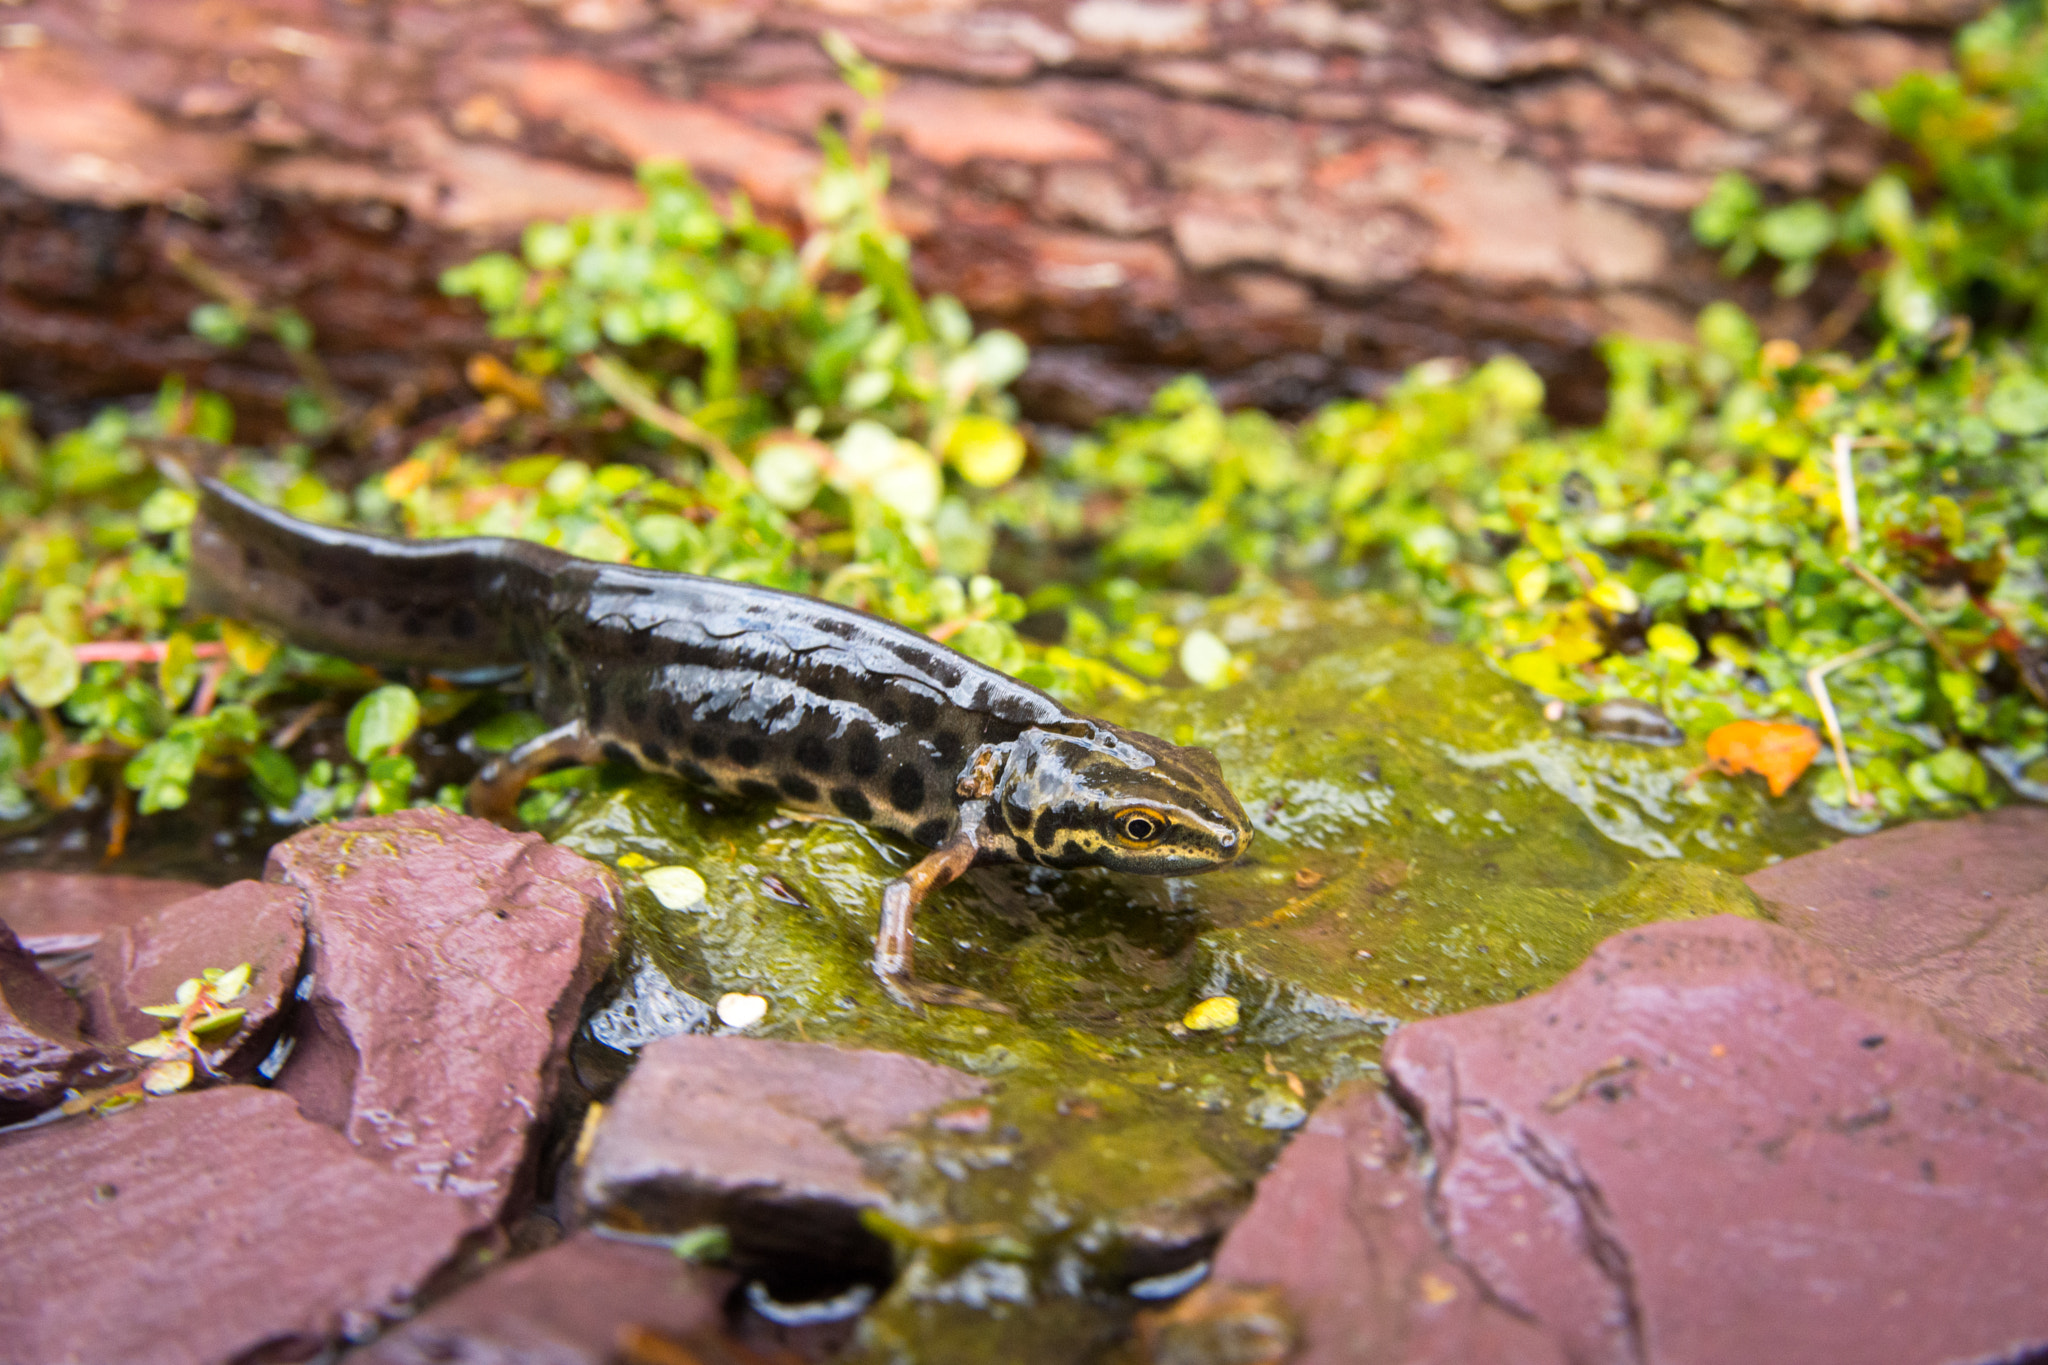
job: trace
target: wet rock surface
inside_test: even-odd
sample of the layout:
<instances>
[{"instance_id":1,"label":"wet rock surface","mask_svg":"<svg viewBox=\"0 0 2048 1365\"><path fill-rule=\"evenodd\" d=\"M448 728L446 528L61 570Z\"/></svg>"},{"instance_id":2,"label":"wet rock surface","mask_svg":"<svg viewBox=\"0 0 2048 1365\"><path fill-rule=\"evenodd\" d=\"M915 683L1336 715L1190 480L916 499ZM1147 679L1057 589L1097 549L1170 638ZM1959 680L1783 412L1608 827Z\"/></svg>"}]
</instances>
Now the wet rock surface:
<instances>
[{"instance_id":1,"label":"wet rock surface","mask_svg":"<svg viewBox=\"0 0 2048 1365\"><path fill-rule=\"evenodd\" d=\"M1213 1262L1211 1280L1186 1299L1142 1326L1149 1358L1160 1365L1287 1358L1291 1365L1353 1365L1361 1361L1401 1361L1409 1365L1534 1364L1568 1359L1555 1337L1488 1293L1472 1269L1442 1246L1429 1209L1428 1150L1382 1087L1355 1082L1338 1090L1320 1105L1261 1183L1251 1208L1227 1234ZM1245 1343L1262 1344L1271 1354L1237 1349Z\"/></svg>"},{"instance_id":2,"label":"wet rock surface","mask_svg":"<svg viewBox=\"0 0 2048 1365\"><path fill-rule=\"evenodd\" d=\"M665 1247L623 1244L586 1232L496 1272L456 1293L349 1359L352 1365L614 1365L623 1346L653 1338L672 1347L674 1360L688 1360L691 1340L724 1335L723 1303L733 1284L731 1275L684 1263ZM652 1345L639 1354L639 1359L662 1360Z\"/></svg>"},{"instance_id":3,"label":"wet rock surface","mask_svg":"<svg viewBox=\"0 0 2048 1365\"><path fill-rule=\"evenodd\" d=\"M1412 621L1364 602L1317 608L1284 602L1249 605L1211 624L1254 663L1246 683L1214 693L1178 693L1114 710L1111 718L1182 742L1212 745L1260 831L1248 861L1202 877L1170 879L996 867L977 869L929 899L919 915L919 973L995 997L1014 1015L936 1008L916 1017L884 998L867 966L881 888L913 855L854 825L703 807L678 785L641 777L593 794L554 833L564 844L620 868L636 962L698 1002L743 990L767 1000L760 1036L902 1052L988 1080L985 1117L929 1124L876 1177L889 1196L872 1220L893 1242L899 1276L864 1324L859 1358L1077 1360L1121 1334L1137 1302L1130 1289L1197 1263L1250 1198L1251 1186L1325 1093L1377 1071L1382 1037L1398 1022L1516 998L1553 984L1613 931L1664 917L1762 913L1737 874L1823 842L1827 833L1794 801L1772 801L1757 781L1686 777L1703 761L1695 745L1658 748L1586 737L1576 724L1556 725L1470 652L1432 642ZM689 867L707 890L687 907L664 907L635 869ZM1239 1002L1237 1026L1203 1031L1185 1025L1191 1006L1218 994Z\"/></svg>"},{"instance_id":4,"label":"wet rock surface","mask_svg":"<svg viewBox=\"0 0 2048 1365\"><path fill-rule=\"evenodd\" d=\"M232 1003L246 1012L243 1023L231 1037L218 1040L226 1073L246 1079L277 1037L280 1013L294 985L305 937L301 898L296 889L253 882L241 882L171 903L103 934L86 969L84 993L88 1034L114 1047L157 1034L163 1022L142 1012L140 1006L172 1004L179 984L209 968L228 969L245 962L252 966L249 988Z\"/></svg>"},{"instance_id":5,"label":"wet rock surface","mask_svg":"<svg viewBox=\"0 0 2048 1365\"><path fill-rule=\"evenodd\" d=\"M309 1360L335 1335L368 1332L382 1315L401 1309L417 1286L452 1253L470 1222L459 1202L431 1197L354 1150L341 1136L302 1117L290 1097L244 1085L156 1099L110 1116L78 1119L0 1137L0 1357L15 1365L118 1361L126 1365L211 1365L263 1349L261 1360Z\"/></svg>"},{"instance_id":6,"label":"wet rock surface","mask_svg":"<svg viewBox=\"0 0 2048 1365\"><path fill-rule=\"evenodd\" d=\"M532 835L514 835L486 822L438 811L409 811L312 829L273 849L268 878L305 896L310 984L299 1010L296 1047L278 1082L308 1116L340 1130L358 1147L420 1186L457 1196L482 1223L497 1214L549 1104L584 996L609 959L615 924L614 886L603 870Z\"/></svg>"},{"instance_id":7,"label":"wet rock surface","mask_svg":"<svg viewBox=\"0 0 2048 1365\"><path fill-rule=\"evenodd\" d=\"M1918 823L1853 840L1752 873L1746 880L1782 923L1831 948L1857 968L1896 986L1954 1023L1996 1043L2037 1075L2048 1077L2048 809L2013 807L1950 821Z\"/></svg>"},{"instance_id":8,"label":"wet rock surface","mask_svg":"<svg viewBox=\"0 0 2048 1365\"><path fill-rule=\"evenodd\" d=\"M210 890L205 884L168 879L101 874L18 870L0 872L0 915L32 951L68 951L90 948L98 935L133 922L161 908Z\"/></svg>"},{"instance_id":9,"label":"wet rock surface","mask_svg":"<svg viewBox=\"0 0 2048 1365\"><path fill-rule=\"evenodd\" d=\"M860 1213L885 1205L889 1191L870 1169L870 1153L937 1108L981 1096L987 1085L974 1077L898 1054L751 1038L678 1036L650 1042L602 1118L580 1177L580 1198L595 1219L630 1231L676 1233L701 1224L725 1224L749 1257L829 1262L887 1273L888 1251L860 1226Z\"/></svg>"},{"instance_id":10,"label":"wet rock surface","mask_svg":"<svg viewBox=\"0 0 2048 1365\"><path fill-rule=\"evenodd\" d=\"M552 1360L742 1358L715 1320L752 1296L794 1322L851 1287L880 1294L866 1314L829 1325L852 1361L1083 1361L1135 1350L1177 1365L1233 1360L1685 1360L1889 1358L1890 1332L1928 1361L2048 1344L2029 1306L2048 1286L2014 1276L2048 1191L2043 1084L1997 1065L1986 1008L1932 1013L1885 982L1888 959L1837 936L1850 961L1760 920L1759 892L1843 850L1784 862L1746 887L1738 875L1825 838L1795 800L1772 801L1755 780L1688 778L1698 753L1603 740L1551 722L1479 662L1378 607L1251 605L1213 623L1254 665L1245 685L1122 708L1115 719L1216 750L1261 830L1251 861L1199 879L982 868L933 897L920 918L920 973L992 995L1015 1012L898 1009L866 968L881 885L913 855L851 823L704 807L671 783L614 774L555 831L564 844L619 867L631 954L583 1046L627 1076L557 1184L557 1212L667 1236L717 1222L734 1243L725 1273L683 1270L665 1249L572 1241L492 1270L370 1348L372 1360ZM571 853L443 812L417 812L312 831L279 847L265 896L304 902L313 954L284 1089L377 1170L453 1196L414 1195L474 1233L526 1182L567 1036L610 944L612 883ZM2031 885L2017 872L1942 903L1941 916L2025 915ZM2004 813L1946 830L1989 829L1965 865L2032 842L2033 824ZM767 1013L745 1033L711 1034L724 992L757 995ZM1179 1293L1213 1253L1214 1279L1125 1345L1138 1309ZM705 892L678 909L648 889L651 868L690 868ZM1205 1029L1191 1006L1217 994L1235 1001L1235 1025ZM1933 905L1896 876L1872 903ZM153 943L150 918L103 943ZM1926 1307L1954 1301L1968 1330ZM1930 854L1921 881L1955 877Z\"/></svg>"},{"instance_id":11,"label":"wet rock surface","mask_svg":"<svg viewBox=\"0 0 2048 1365\"><path fill-rule=\"evenodd\" d=\"M4 923L0 923L0 1126L23 1121L61 1102L67 1088L88 1086L119 1074L118 1062L80 1035L84 1014L77 1002L43 970Z\"/></svg>"},{"instance_id":12,"label":"wet rock surface","mask_svg":"<svg viewBox=\"0 0 2048 1365\"><path fill-rule=\"evenodd\" d=\"M1997 1065L1995 1056L1884 984L1781 927L1730 918L1650 926L1616 935L1557 988L1522 1002L1404 1026L1387 1044L1387 1075L1425 1130L1437 1161L1433 1180L1408 1184L1424 1195L1443 1243L1495 1300L1535 1327L1569 1359L1595 1361L1936 1361L2011 1358L2048 1345L2048 1272L2024 1244L2048 1211L2048 1085Z\"/></svg>"}]
</instances>

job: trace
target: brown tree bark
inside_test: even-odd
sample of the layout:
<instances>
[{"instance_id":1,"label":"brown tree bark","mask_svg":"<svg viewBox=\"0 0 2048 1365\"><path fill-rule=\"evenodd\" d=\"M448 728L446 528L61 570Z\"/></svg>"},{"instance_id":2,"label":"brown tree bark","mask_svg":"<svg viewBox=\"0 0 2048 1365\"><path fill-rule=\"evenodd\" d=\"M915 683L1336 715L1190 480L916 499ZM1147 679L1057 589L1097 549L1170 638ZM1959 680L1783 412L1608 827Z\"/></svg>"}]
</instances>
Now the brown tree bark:
<instances>
[{"instance_id":1,"label":"brown tree bark","mask_svg":"<svg viewBox=\"0 0 2048 1365\"><path fill-rule=\"evenodd\" d=\"M0 0L0 385L51 404L136 392L172 368L242 398L276 398L292 381L282 354L261 345L224 357L184 332L199 293L171 263L177 245L312 320L337 380L364 395L415 406L458 390L460 359L484 340L476 312L437 294L439 269L513 235L527 219L634 202L633 161L677 156L775 214L798 219L820 120L854 107L816 38L837 27L898 77L886 108L899 220L917 241L921 279L1037 344L1024 392L1037 415L1075 422L1137 403L1167 373L1207 370L1230 400L1286 409L1374 386L1417 360L1511 349L1532 362L1568 408L1598 402L1593 342L1610 329L1680 335L1698 306L1732 287L1688 236L1687 215L1719 170L1740 169L1783 194L1858 184L1884 159L1883 141L1850 110L1856 91L1945 60L1950 29L1985 6L1978 0L1726 0L1720 6L1523 0L1014 0ZM1807 336L1833 301L1826 287L1790 304L1743 283L1775 332Z\"/></svg>"}]
</instances>

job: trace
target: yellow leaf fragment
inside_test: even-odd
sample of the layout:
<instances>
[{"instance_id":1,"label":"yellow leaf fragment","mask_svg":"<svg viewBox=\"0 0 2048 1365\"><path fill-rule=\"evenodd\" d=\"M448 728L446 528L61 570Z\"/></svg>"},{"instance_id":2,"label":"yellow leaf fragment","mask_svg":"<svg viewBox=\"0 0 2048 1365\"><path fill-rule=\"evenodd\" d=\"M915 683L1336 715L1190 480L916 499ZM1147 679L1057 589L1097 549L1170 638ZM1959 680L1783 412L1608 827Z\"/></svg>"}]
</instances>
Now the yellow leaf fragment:
<instances>
[{"instance_id":1,"label":"yellow leaf fragment","mask_svg":"<svg viewBox=\"0 0 2048 1365\"><path fill-rule=\"evenodd\" d=\"M214 997L217 1002L226 1003L239 997L249 986L253 972L252 964L244 962L223 974L214 984Z\"/></svg>"},{"instance_id":2,"label":"yellow leaf fragment","mask_svg":"<svg viewBox=\"0 0 2048 1365\"><path fill-rule=\"evenodd\" d=\"M146 1092L153 1095L167 1095L183 1090L192 1083L194 1071L191 1061L182 1057L160 1059L145 1069L141 1078L141 1084Z\"/></svg>"},{"instance_id":3,"label":"yellow leaf fragment","mask_svg":"<svg viewBox=\"0 0 2048 1365\"><path fill-rule=\"evenodd\" d=\"M1189 1009L1182 1020L1183 1026L1190 1031L1222 1031L1236 1028L1240 1021L1240 1004L1236 998L1225 995L1205 998Z\"/></svg>"},{"instance_id":4,"label":"yellow leaf fragment","mask_svg":"<svg viewBox=\"0 0 2048 1365\"><path fill-rule=\"evenodd\" d=\"M1606 578L1595 583L1588 593L1589 598L1603 609L1618 615L1627 615L1637 610L1640 605L1640 598L1630 586L1618 579Z\"/></svg>"}]
</instances>

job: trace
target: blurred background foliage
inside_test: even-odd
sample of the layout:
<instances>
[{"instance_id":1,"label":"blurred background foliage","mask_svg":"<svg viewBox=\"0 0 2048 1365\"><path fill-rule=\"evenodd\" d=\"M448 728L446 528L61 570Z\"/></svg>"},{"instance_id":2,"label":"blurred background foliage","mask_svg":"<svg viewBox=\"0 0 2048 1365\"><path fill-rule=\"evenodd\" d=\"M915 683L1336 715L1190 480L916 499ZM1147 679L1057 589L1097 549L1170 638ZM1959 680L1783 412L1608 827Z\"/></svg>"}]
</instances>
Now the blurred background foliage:
<instances>
[{"instance_id":1,"label":"blurred background foliage","mask_svg":"<svg viewBox=\"0 0 2048 1365\"><path fill-rule=\"evenodd\" d=\"M524 536L582 555L807 591L900 621L1085 707L1107 694L1230 683L1240 663L1203 622L1219 596L1380 591L1424 603L1441 634L1476 645L1566 724L1632 698L1699 741L1744 718L1825 729L1836 712L1846 762L1817 765L1795 795L1845 830L2019 795L2048 799L2048 592L2048 274L2048 36L2036 5L2004 7L1961 34L1954 73L1913 75L1864 102L1910 153L1846 205L1768 204L1752 184L1724 178L1694 220L1735 271L1774 262L1781 289L1803 290L1833 252L1861 273L1842 315L1867 327L1861 353L1803 352L1726 303L1705 310L1694 345L1611 338L1609 412L1598 426L1561 430L1544 418L1542 382L1513 357L1419 366L1379 400L1335 403L1297 423L1221 408L1198 377L1168 384L1145 412L1084 433L1025 428L1007 391L1029 358L1016 336L977 329L956 300L920 297L886 209L888 161L871 146L884 79L843 41L828 44L869 111L845 136L830 131L800 238L757 219L742 196L719 201L676 165L644 169L645 207L529 227L517 254L490 253L448 273L443 288L483 308L503 346L470 361L476 403L435 423L396 466L344 482L364 421L326 383L310 328L214 276L193 330L222 347L263 332L299 358L291 443L239 447L230 406L173 378L151 402L107 409L83 428L39 439L21 402L0 396L0 677L0 823L20 828L56 811L103 803L117 849L132 818L183 805L198 780L245 785L252 818L282 825L459 796L467 766L538 731L520 696L308 655L229 622L180 619L193 472L219 475L301 516L411 536ZM542 819L591 776L575 770L541 782L525 810Z\"/></svg>"}]
</instances>

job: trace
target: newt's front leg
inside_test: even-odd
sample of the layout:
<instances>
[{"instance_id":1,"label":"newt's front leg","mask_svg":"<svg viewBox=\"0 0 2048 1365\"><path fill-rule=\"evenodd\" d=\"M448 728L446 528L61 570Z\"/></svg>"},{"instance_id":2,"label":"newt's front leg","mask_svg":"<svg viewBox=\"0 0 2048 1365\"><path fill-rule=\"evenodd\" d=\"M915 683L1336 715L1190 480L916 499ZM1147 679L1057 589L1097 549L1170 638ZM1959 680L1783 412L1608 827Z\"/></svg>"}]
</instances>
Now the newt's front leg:
<instances>
[{"instance_id":1,"label":"newt's front leg","mask_svg":"<svg viewBox=\"0 0 2048 1365\"><path fill-rule=\"evenodd\" d=\"M973 865L979 851L977 838L986 802L972 801L962 806L959 831L947 842L885 886L872 967L891 998L913 1010L924 1004L973 1008L1004 1014L1012 1013L1009 1007L980 993L960 987L917 981L913 974L915 912L926 895L960 876Z\"/></svg>"},{"instance_id":2,"label":"newt's front leg","mask_svg":"<svg viewBox=\"0 0 2048 1365\"><path fill-rule=\"evenodd\" d=\"M516 822L518 800L529 781L563 760L591 764L602 759L602 748L579 719L551 730L487 764L468 788L468 804L471 814L511 828Z\"/></svg>"}]
</instances>

